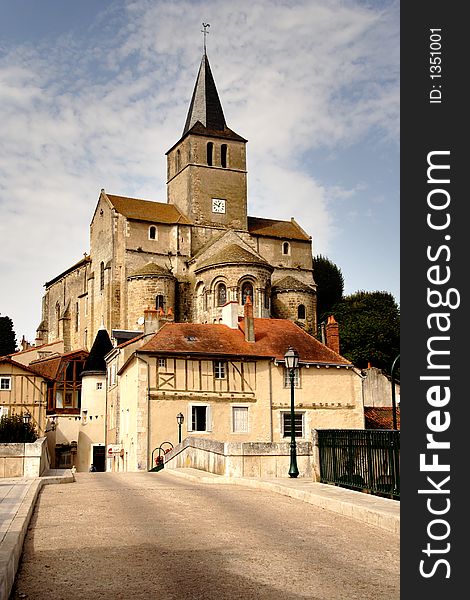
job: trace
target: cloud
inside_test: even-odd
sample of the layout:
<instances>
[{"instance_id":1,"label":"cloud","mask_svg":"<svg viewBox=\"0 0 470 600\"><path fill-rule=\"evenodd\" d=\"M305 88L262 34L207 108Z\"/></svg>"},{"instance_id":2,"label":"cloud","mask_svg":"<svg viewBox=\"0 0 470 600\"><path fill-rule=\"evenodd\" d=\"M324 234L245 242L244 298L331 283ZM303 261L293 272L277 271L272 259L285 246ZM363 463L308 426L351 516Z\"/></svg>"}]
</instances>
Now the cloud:
<instances>
[{"instance_id":1,"label":"cloud","mask_svg":"<svg viewBox=\"0 0 470 600\"><path fill-rule=\"evenodd\" d=\"M331 212L331 203L340 195L346 198L357 192L320 183L304 165L304 157L313 150L336 155L373 131L378 141L398 141L398 2L385 3L384 9L350 1L241 1L235 5L225 0L206 3L137 0L112 3L81 38L72 28L57 39L2 47L0 58L0 205L2 212L0 269L13 284L1 293L0 313L12 316L18 333L32 338L37 324L42 284L81 258L88 247L88 228L100 188L113 193L165 201L166 152L181 134L202 51L201 21L209 18L208 55L229 126L248 139L249 214L277 218L295 217L322 251L330 247L339 231Z\"/></svg>"}]
</instances>

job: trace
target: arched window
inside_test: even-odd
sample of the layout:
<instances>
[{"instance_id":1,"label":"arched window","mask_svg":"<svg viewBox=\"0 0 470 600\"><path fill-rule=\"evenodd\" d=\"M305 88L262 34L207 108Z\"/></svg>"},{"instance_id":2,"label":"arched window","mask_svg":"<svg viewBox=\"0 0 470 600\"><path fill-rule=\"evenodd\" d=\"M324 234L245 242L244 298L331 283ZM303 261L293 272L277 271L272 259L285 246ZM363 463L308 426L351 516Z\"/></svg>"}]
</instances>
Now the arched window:
<instances>
[{"instance_id":1,"label":"arched window","mask_svg":"<svg viewBox=\"0 0 470 600\"><path fill-rule=\"evenodd\" d=\"M226 304L227 300L227 290L225 284L221 283L220 283L217 288L217 304L218 306L222 306Z\"/></svg>"},{"instance_id":2,"label":"arched window","mask_svg":"<svg viewBox=\"0 0 470 600\"><path fill-rule=\"evenodd\" d=\"M160 308L164 310L165 306L165 300L163 295L158 295L156 296L156 300L155 307L156 305L156 310L159 310Z\"/></svg>"},{"instance_id":3,"label":"arched window","mask_svg":"<svg viewBox=\"0 0 470 600\"><path fill-rule=\"evenodd\" d=\"M100 265L100 290L102 291L104 288L104 275L105 271L104 262L102 261Z\"/></svg>"},{"instance_id":4,"label":"arched window","mask_svg":"<svg viewBox=\"0 0 470 600\"><path fill-rule=\"evenodd\" d=\"M301 305L298 305L297 314L298 312L298 319L305 319L306 317L306 310L304 305L303 304L299 304Z\"/></svg>"},{"instance_id":5,"label":"arched window","mask_svg":"<svg viewBox=\"0 0 470 600\"><path fill-rule=\"evenodd\" d=\"M180 170L181 166L181 154L179 148L176 153L176 160L175 162L176 172L177 174Z\"/></svg>"},{"instance_id":6,"label":"arched window","mask_svg":"<svg viewBox=\"0 0 470 600\"><path fill-rule=\"evenodd\" d=\"M212 166L213 164L213 146L214 146L212 142L208 142L207 145L207 164L208 166Z\"/></svg>"},{"instance_id":7,"label":"arched window","mask_svg":"<svg viewBox=\"0 0 470 600\"><path fill-rule=\"evenodd\" d=\"M282 247L282 254L285 255L289 255L290 253L290 246L289 242L283 242Z\"/></svg>"},{"instance_id":8,"label":"arched window","mask_svg":"<svg viewBox=\"0 0 470 600\"><path fill-rule=\"evenodd\" d=\"M153 226L153 225L149 227L149 239L152 240L157 240L157 230L156 226Z\"/></svg>"},{"instance_id":9,"label":"arched window","mask_svg":"<svg viewBox=\"0 0 470 600\"><path fill-rule=\"evenodd\" d=\"M227 148L228 150L227 144L222 144L221 147L221 166L224 168L228 167L227 166Z\"/></svg>"},{"instance_id":10,"label":"arched window","mask_svg":"<svg viewBox=\"0 0 470 600\"><path fill-rule=\"evenodd\" d=\"M244 283L243 283L241 291L242 295L242 302L243 306L245 304L248 297L250 297L250 300L253 305L253 300L254 296L253 293L253 287L251 283L250 282L246 282Z\"/></svg>"},{"instance_id":11,"label":"arched window","mask_svg":"<svg viewBox=\"0 0 470 600\"><path fill-rule=\"evenodd\" d=\"M60 307L59 303L57 303L55 308L56 318L56 337L59 338L60 334Z\"/></svg>"}]
</instances>

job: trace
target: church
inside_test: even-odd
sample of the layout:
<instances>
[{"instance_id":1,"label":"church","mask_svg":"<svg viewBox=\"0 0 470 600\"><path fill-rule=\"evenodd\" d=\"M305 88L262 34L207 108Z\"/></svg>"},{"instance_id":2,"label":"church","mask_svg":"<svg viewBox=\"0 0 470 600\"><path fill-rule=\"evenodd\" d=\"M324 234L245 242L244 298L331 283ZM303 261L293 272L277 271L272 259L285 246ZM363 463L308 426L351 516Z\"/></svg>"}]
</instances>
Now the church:
<instances>
[{"instance_id":1,"label":"church","mask_svg":"<svg viewBox=\"0 0 470 600\"><path fill-rule=\"evenodd\" d=\"M145 311L152 310L177 323L222 324L222 310L229 302L237 307L239 319L243 316L244 305L249 297L255 318L275 318L293 321L308 333L316 334L316 286L313 273L312 239L293 218L286 221L248 215L246 152L247 140L227 126L207 55L204 50L181 138L167 152L167 202L161 202L127 197L101 190L90 224L90 254L46 283L42 307L42 319L36 333L36 346L62 340L65 352L90 348L100 327L104 326L117 344L145 331Z\"/></svg>"}]
</instances>

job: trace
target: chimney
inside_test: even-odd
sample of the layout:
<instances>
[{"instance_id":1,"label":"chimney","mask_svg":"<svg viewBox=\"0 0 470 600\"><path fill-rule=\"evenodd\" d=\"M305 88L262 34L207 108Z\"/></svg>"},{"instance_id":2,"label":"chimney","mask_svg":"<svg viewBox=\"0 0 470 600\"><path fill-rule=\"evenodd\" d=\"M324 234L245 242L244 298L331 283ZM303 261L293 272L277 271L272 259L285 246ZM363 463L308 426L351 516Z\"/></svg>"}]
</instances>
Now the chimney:
<instances>
[{"instance_id":1,"label":"chimney","mask_svg":"<svg viewBox=\"0 0 470 600\"><path fill-rule=\"evenodd\" d=\"M156 309L152 309L148 306L144 311L144 334L152 333L156 333L160 327L160 317L159 313Z\"/></svg>"},{"instance_id":2,"label":"chimney","mask_svg":"<svg viewBox=\"0 0 470 600\"><path fill-rule=\"evenodd\" d=\"M232 329L238 329L238 312L239 306L238 302L234 301L230 301L225 304L221 309L222 323Z\"/></svg>"},{"instance_id":3,"label":"chimney","mask_svg":"<svg viewBox=\"0 0 470 600\"><path fill-rule=\"evenodd\" d=\"M255 340L254 324L253 311L253 306L251 300L249 296L247 296L246 301L244 307L244 318L245 340L248 342L254 342Z\"/></svg>"},{"instance_id":4,"label":"chimney","mask_svg":"<svg viewBox=\"0 0 470 600\"><path fill-rule=\"evenodd\" d=\"M340 354L339 335L339 326L332 314L328 319L326 326L326 345L332 350L338 354Z\"/></svg>"}]
</instances>

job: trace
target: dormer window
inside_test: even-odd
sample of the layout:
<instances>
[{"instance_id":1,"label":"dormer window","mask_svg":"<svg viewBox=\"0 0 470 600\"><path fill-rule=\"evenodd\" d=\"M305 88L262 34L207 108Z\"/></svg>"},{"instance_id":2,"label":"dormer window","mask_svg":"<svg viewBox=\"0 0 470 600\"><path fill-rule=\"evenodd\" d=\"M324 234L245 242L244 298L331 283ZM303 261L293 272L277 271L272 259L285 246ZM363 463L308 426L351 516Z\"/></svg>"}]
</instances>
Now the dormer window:
<instances>
[{"instance_id":1,"label":"dormer window","mask_svg":"<svg viewBox=\"0 0 470 600\"><path fill-rule=\"evenodd\" d=\"M208 142L207 145L207 164L208 166L212 166L213 164L213 149L214 145L212 142Z\"/></svg>"},{"instance_id":2,"label":"dormer window","mask_svg":"<svg viewBox=\"0 0 470 600\"><path fill-rule=\"evenodd\" d=\"M222 144L221 147L221 166L224 168L228 167L227 166L227 153L228 149L227 144Z\"/></svg>"},{"instance_id":3,"label":"dormer window","mask_svg":"<svg viewBox=\"0 0 470 600\"><path fill-rule=\"evenodd\" d=\"M290 255L290 246L289 242L283 242L282 247L282 254L285 255Z\"/></svg>"},{"instance_id":4,"label":"dormer window","mask_svg":"<svg viewBox=\"0 0 470 600\"><path fill-rule=\"evenodd\" d=\"M156 226L153 226L153 225L149 227L149 233L148 231L149 240L157 240L157 230Z\"/></svg>"}]
</instances>

